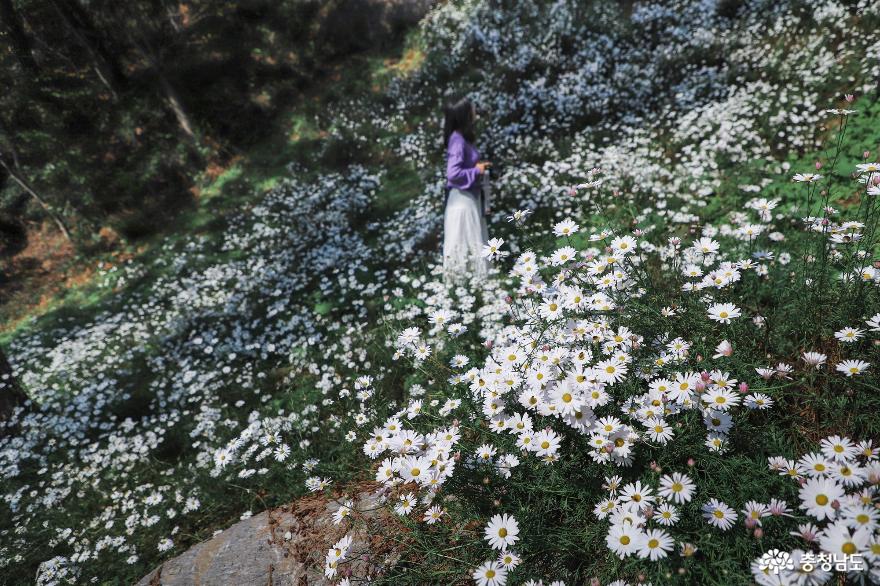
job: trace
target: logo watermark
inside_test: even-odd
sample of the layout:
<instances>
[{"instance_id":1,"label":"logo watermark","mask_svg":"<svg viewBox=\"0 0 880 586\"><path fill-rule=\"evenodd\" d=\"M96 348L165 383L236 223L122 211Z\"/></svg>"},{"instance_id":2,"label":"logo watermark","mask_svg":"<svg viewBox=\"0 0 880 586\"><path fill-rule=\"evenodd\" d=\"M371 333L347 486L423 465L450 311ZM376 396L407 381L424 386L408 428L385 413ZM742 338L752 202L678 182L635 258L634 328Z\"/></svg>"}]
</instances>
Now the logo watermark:
<instances>
[{"instance_id":1,"label":"logo watermark","mask_svg":"<svg viewBox=\"0 0 880 586\"><path fill-rule=\"evenodd\" d=\"M865 567L861 553L849 554L836 554L804 552L798 561L798 569L803 572L810 573L818 567L825 571L834 570L838 572L863 571ZM763 554L760 559L760 568L769 570L772 574L777 575L784 570L795 570L795 565L794 561L788 552L777 549L771 549Z\"/></svg>"}]
</instances>

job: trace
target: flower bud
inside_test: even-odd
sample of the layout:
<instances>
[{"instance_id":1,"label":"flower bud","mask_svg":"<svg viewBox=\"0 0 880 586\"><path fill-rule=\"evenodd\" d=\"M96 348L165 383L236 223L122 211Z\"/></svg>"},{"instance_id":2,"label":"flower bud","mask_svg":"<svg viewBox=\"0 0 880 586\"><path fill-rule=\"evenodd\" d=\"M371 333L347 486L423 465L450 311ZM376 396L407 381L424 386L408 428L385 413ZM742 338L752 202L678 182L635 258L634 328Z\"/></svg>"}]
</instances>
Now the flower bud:
<instances>
[{"instance_id":1,"label":"flower bud","mask_svg":"<svg viewBox=\"0 0 880 586\"><path fill-rule=\"evenodd\" d=\"M845 94L844 98L847 103L852 103L854 100L855 99L853 94Z\"/></svg>"}]
</instances>

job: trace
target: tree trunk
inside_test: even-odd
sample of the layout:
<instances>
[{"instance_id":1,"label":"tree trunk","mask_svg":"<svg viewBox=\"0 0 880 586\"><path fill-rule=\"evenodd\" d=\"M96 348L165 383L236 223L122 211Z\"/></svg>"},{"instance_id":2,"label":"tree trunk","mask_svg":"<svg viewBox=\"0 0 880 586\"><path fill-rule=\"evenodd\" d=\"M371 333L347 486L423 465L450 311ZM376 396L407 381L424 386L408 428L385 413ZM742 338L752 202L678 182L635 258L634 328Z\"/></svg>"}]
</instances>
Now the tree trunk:
<instances>
[{"instance_id":1,"label":"tree trunk","mask_svg":"<svg viewBox=\"0 0 880 586\"><path fill-rule=\"evenodd\" d=\"M0 0L0 21L5 27L9 36L13 52L24 70L35 74L39 72L39 68L32 54L30 41L24 29L23 22L19 14L16 10L11 0Z\"/></svg>"},{"instance_id":2,"label":"tree trunk","mask_svg":"<svg viewBox=\"0 0 880 586\"><path fill-rule=\"evenodd\" d=\"M0 166L2 166L13 180L41 206L47 214L51 217L67 240L72 243L72 238L69 230L63 220L36 191L16 168L10 167L0 153Z\"/></svg>"},{"instance_id":3,"label":"tree trunk","mask_svg":"<svg viewBox=\"0 0 880 586\"><path fill-rule=\"evenodd\" d=\"M14 377L11 366L1 347L0 350L0 421L4 421L9 419L16 407L20 406L28 400L27 394Z\"/></svg>"},{"instance_id":4,"label":"tree trunk","mask_svg":"<svg viewBox=\"0 0 880 586\"><path fill-rule=\"evenodd\" d=\"M92 21L88 13L80 5L77 0L51 0L52 5L63 21L65 25L89 54L96 73L102 82L115 95L125 87L127 79L115 55L108 47L104 37Z\"/></svg>"},{"instance_id":5,"label":"tree trunk","mask_svg":"<svg viewBox=\"0 0 880 586\"><path fill-rule=\"evenodd\" d=\"M161 70L157 69L157 79L162 94L175 116L181 129L188 138L196 144L198 140L194 131L194 126L180 97L176 89Z\"/></svg>"}]
</instances>

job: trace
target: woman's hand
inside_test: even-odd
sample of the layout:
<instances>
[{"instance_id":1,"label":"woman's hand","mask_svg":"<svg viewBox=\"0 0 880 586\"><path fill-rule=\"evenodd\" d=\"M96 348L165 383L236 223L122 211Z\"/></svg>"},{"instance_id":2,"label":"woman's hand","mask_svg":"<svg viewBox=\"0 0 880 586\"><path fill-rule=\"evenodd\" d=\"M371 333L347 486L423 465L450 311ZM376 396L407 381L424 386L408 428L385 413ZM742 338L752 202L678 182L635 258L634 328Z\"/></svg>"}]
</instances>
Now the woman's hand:
<instances>
[{"instance_id":1,"label":"woman's hand","mask_svg":"<svg viewBox=\"0 0 880 586\"><path fill-rule=\"evenodd\" d=\"M482 162L477 162L475 166L478 170L480 174L484 174L487 168L491 167L491 163L487 161L480 161Z\"/></svg>"}]
</instances>

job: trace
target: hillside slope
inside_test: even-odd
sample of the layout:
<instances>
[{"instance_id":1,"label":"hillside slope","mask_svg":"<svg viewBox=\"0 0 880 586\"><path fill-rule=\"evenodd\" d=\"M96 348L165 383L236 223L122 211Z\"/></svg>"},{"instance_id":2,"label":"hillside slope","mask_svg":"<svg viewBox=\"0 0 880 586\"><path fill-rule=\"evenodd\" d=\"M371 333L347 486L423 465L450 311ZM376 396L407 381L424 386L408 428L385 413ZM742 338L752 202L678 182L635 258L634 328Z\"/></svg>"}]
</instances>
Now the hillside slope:
<instances>
[{"instance_id":1,"label":"hillside slope","mask_svg":"<svg viewBox=\"0 0 880 586\"><path fill-rule=\"evenodd\" d=\"M0 581L24 584L38 570L40 583L132 582L165 558L243 515L352 479L379 476L408 529L396 536L408 552L385 579L396 584L447 584L468 580L474 570L493 586L509 574L483 536L488 519L503 512L520 565L508 561L510 581L650 579L658 583L743 584L772 577L751 563L770 547L814 547L791 534L800 524L834 520L798 506L799 486L767 466L767 457L826 453L828 468L856 470L854 478L830 477L839 505L873 504L878 474L874 444L855 444L877 435L876 320L876 206L870 187L878 142L876 76L880 12L873 3L727 2L615 3L466 0L439 5L422 23L400 61L375 70L375 88L362 87L296 123L296 143L251 157L288 166L284 180L268 182L255 166L232 169L227 181L270 188L244 200L236 213L104 275L88 307L65 307L19 329L8 340L8 355L34 403L7 425L0 446L5 488ZM472 93L484 120L479 145L500 171L490 232L505 241L490 282L447 289L437 271L443 171L437 112L444 95ZM823 539L849 540L875 564L875 517L856 538L834 523ZM342 578L347 560L331 558L328 576ZM661 488L677 482L696 491L693 498ZM432 505L443 509L441 523L421 521ZM757 510L758 520L743 524L743 510ZM664 505L678 523L659 522ZM515 211L528 209L524 220L507 220Z\"/></svg>"}]
</instances>

